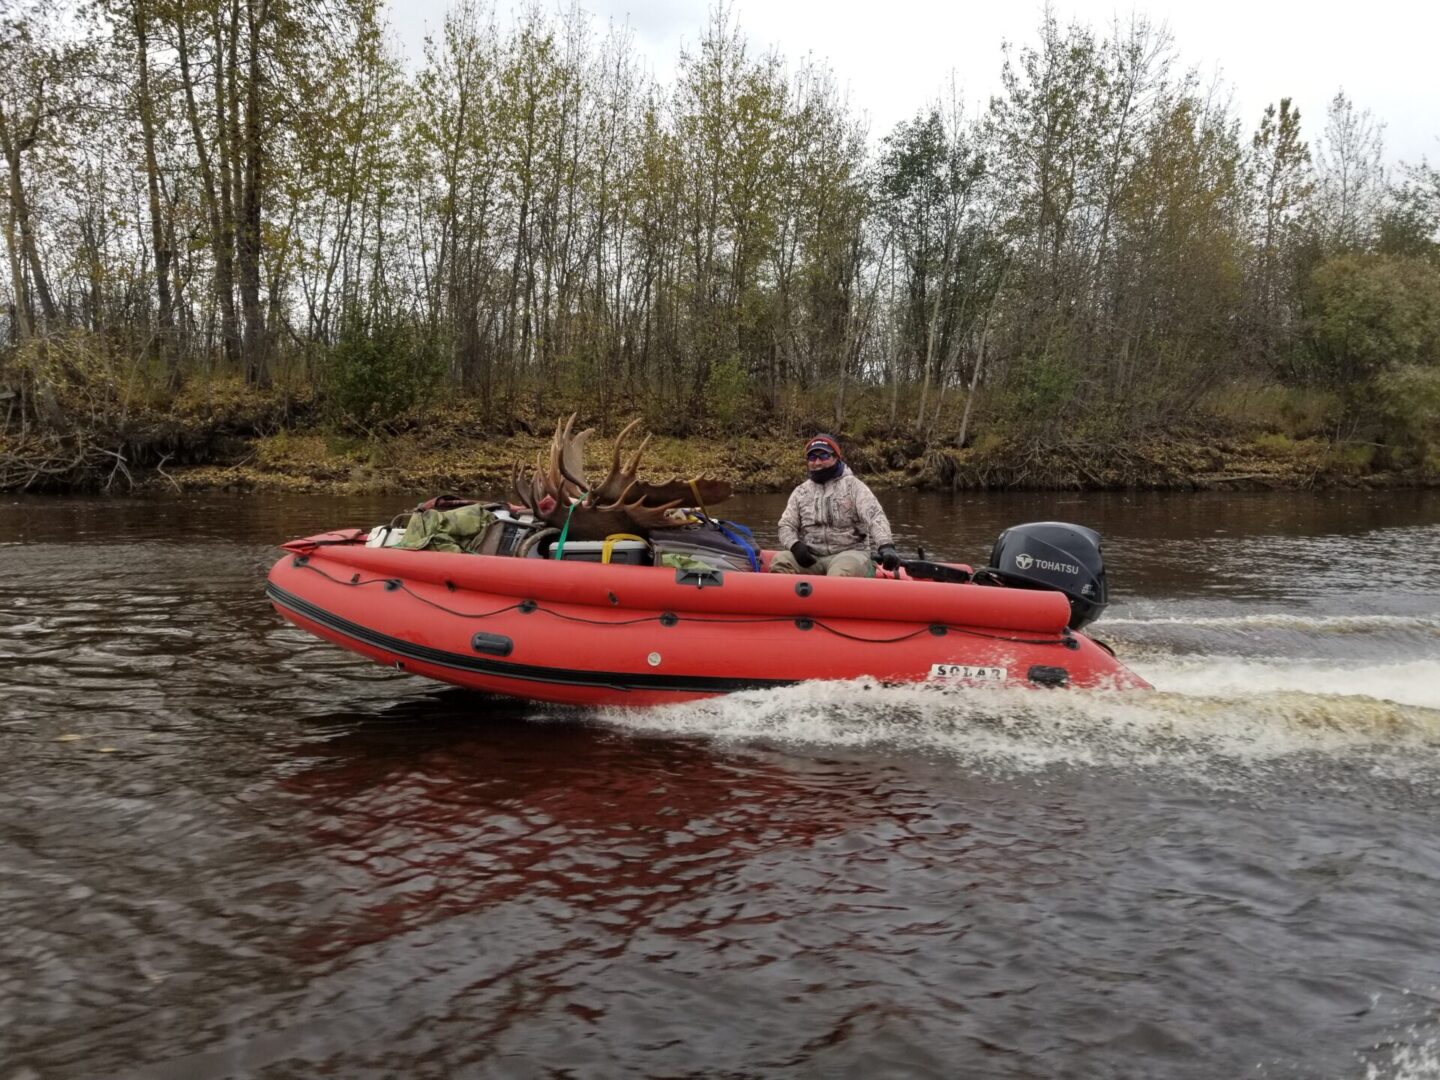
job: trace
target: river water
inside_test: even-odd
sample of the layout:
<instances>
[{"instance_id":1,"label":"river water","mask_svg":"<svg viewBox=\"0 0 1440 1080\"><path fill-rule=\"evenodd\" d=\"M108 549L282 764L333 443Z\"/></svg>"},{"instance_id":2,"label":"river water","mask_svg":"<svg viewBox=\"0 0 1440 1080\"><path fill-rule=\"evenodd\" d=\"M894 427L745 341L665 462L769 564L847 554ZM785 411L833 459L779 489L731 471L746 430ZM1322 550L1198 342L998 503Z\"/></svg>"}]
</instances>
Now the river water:
<instances>
[{"instance_id":1,"label":"river water","mask_svg":"<svg viewBox=\"0 0 1440 1080\"><path fill-rule=\"evenodd\" d=\"M1440 1077L1440 493L884 496L903 548L980 564L1003 526L1048 518L1086 523L1102 531L1114 602L1095 630L1158 691L1129 695L808 685L641 713L550 710L470 696L372 665L291 628L264 603L263 577L284 538L387 520L410 499L226 496L143 501L4 499L0 507L0 1077L755 1077ZM725 507L771 541L783 496L749 496Z\"/></svg>"}]
</instances>

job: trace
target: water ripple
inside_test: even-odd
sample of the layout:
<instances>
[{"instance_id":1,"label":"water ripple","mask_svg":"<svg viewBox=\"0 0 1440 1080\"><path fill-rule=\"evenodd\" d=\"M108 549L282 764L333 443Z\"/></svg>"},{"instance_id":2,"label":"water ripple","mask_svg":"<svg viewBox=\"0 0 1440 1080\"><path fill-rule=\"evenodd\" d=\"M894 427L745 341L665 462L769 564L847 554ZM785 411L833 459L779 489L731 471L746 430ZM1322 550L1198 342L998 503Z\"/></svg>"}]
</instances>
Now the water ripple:
<instances>
[{"instance_id":1,"label":"water ripple","mask_svg":"<svg viewBox=\"0 0 1440 1080\"><path fill-rule=\"evenodd\" d=\"M997 528L1022 518L1091 517L1107 535L1118 601L1097 630L1160 689L1147 695L926 691L862 683L814 684L640 713L532 707L435 689L322 644L276 618L260 592L276 538L390 517L394 500L246 499L142 503L17 500L0 519L0 737L1 1060L7 1077L438 1076L911 1076L1422 1077L1434 1073L1440 859L1433 841L1440 783L1436 505L1421 498L1162 500L1042 495L894 501L901 540L978 561ZM733 512L772 521L779 504L758 496Z\"/></svg>"}]
</instances>

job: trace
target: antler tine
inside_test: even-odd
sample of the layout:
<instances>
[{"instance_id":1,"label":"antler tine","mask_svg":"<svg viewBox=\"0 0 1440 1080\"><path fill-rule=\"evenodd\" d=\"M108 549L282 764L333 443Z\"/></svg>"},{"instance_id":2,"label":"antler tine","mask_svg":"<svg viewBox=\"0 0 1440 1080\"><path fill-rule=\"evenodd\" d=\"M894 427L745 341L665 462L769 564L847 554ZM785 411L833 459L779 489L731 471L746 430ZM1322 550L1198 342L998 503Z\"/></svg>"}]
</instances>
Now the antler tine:
<instances>
[{"instance_id":1,"label":"antler tine","mask_svg":"<svg viewBox=\"0 0 1440 1080\"><path fill-rule=\"evenodd\" d=\"M524 466L517 463L516 470L516 489L521 498L521 502L533 512L538 512L537 476Z\"/></svg>"},{"instance_id":2,"label":"antler tine","mask_svg":"<svg viewBox=\"0 0 1440 1080\"><path fill-rule=\"evenodd\" d=\"M644 451L651 440L651 435L647 434L632 456L625 470L625 474L631 476L632 478L636 476L640 461Z\"/></svg>"},{"instance_id":3,"label":"antler tine","mask_svg":"<svg viewBox=\"0 0 1440 1080\"><path fill-rule=\"evenodd\" d=\"M642 529L659 528L674 524L668 516L669 512L681 506L681 499L658 507L647 507L640 501L619 507L634 524Z\"/></svg>"},{"instance_id":4,"label":"antler tine","mask_svg":"<svg viewBox=\"0 0 1440 1080\"><path fill-rule=\"evenodd\" d=\"M551 483L550 471L546 464L544 452L537 449L536 454L534 471L532 475L532 481L538 496L543 498L544 494L550 494L558 499L559 493L555 485Z\"/></svg>"},{"instance_id":5,"label":"antler tine","mask_svg":"<svg viewBox=\"0 0 1440 1080\"><path fill-rule=\"evenodd\" d=\"M547 477L551 489L557 498L576 499L590 488L584 474L584 451L587 441L594 432L593 428L572 435L573 425L579 413L572 413L568 418L558 422L550 447L550 461Z\"/></svg>"},{"instance_id":6,"label":"antler tine","mask_svg":"<svg viewBox=\"0 0 1440 1080\"><path fill-rule=\"evenodd\" d=\"M641 423L641 419L637 417L624 427L617 435L614 443L613 462L611 471L613 475L620 470L621 448L624 442L632 431Z\"/></svg>"},{"instance_id":7,"label":"antler tine","mask_svg":"<svg viewBox=\"0 0 1440 1080\"><path fill-rule=\"evenodd\" d=\"M569 443L574 422L577 414L573 413L566 419L557 421L556 430L551 442L546 480L549 491L557 500L570 497L570 492L566 490L566 479L562 462L565 455L565 449Z\"/></svg>"},{"instance_id":8,"label":"antler tine","mask_svg":"<svg viewBox=\"0 0 1440 1080\"><path fill-rule=\"evenodd\" d=\"M617 512L633 517L638 513L645 515L656 513L661 514L683 506L683 499L675 499L662 505L650 506L645 505L646 495L642 493L638 497L631 499L631 495L638 488L649 487L636 480L632 479L619 496L610 504L597 507L598 511Z\"/></svg>"},{"instance_id":9,"label":"antler tine","mask_svg":"<svg viewBox=\"0 0 1440 1080\"><path fill-rule=\"evenodd\" d=\"M587 483L582 475L577 477L570 471L563 456L559 462L560 472L566 484L566 495L573 497L579 497L588 490Z\"/></svg>"},{"instance_id":10,"label":"antler tine","mask_svg":"<svg viewBox=\"0 0 1440 1080\"><path fill-rule=\"evenodd\" d=\"M593 489L596 494L597 501L607 501L614 505L627 485L633 480L633 476L622 471L621 464L623 442L641 421L637 418L624 427L617 435L614 442L611 468L603 481Z\"/></svg>"},{"instance_id":11,"label":"antler tine","mask_svg":"<svg viewBox=\"0 0 1440 1080\"><path fill-rule=\"evenodd\" d=\"M567 421L564 417L558 418L549 449L549 456L551 463L551 470L554 471L556 461L560 455L561 450L569 434L569 424L573 424L574 414Z\"/></svg>"},{"instance_id":12,"label":"antler tine","mask_svg":"<svg viewBox=\"0 0 1440 1080\"><path fill-rule=\"evenodd\" d=\"M559 463L561 472L574 488L574 492L566 491L575 497L579 497L591 489L585 474L584 458L586 445L594 432L594 428L587 428L570 439L563 449Z\"/></svg>"},{"instance_id":13,"label":"antler tine","mask_svg":"<svg viewBox=\"0 0 1440 1080\"><path fill-rule=\"evenodd\" d=\"M523 473L523 468L518 461L512 464L511 479L511 489L517 499L517 504L528 507L533 513L534 507L526 497L526 494L521 485Z\"/></svg>"},{"instance_id":14,"label":"antler tine","mask_svg":"<svg viewBox=\"0 0 1440 1080\"><path fill-rule=\"evenodd\" d=\"M627 504L626 500L637 485L637 481L632 479L620 493L609 503L598 507L598 509L606 511L626 511L631 504ZM639 502L643 504L643 497Z\"/></svg>"}]
</instances>

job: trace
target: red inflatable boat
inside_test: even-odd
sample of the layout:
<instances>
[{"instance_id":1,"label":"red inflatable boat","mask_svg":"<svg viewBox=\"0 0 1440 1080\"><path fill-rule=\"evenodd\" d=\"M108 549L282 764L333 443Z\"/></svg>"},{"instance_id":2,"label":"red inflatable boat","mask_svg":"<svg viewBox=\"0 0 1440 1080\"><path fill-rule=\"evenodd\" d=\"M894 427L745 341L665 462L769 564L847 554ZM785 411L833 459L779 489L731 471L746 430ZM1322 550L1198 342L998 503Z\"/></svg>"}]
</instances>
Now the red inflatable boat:
<instances>
[{"instance_id":1,"label":"red inflatable boat","mask_svg":"<svg viewBox=\"0 0 1440 1080\"><path fill-rule=\"evenodd\" d=\"M534 700L589 705L651 705L812 680L843 680L869 676L882 682L996 686L1148 688L1108 650L1078 629L1103 606L1103 569L1099 576L1099 604L1023 579L1011 588L1000 570L988 569L990 584L971 583L967 569L953 568L948 580L917 580L908 574L857 579L562 561L367 546L363 530L293 540L268 575L267 596L279 612L298 627L390 667L476 690ZM1026 535L1006 549L1002 535L995 566L1010 560L1012 573L1081 570Z\"/></svg>"}]
</instances>

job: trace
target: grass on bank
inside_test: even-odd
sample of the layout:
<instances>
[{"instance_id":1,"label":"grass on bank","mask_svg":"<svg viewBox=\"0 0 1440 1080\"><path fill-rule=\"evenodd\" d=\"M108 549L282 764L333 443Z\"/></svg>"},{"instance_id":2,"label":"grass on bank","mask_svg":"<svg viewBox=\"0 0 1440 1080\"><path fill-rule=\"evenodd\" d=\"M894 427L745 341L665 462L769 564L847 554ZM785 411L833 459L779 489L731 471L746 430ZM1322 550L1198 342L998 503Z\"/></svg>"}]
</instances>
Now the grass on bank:
<instances>
[{"instance_id":1,"label":"grass on bank","mask_svg":"<svg viewBox=\"0 0 1440 1080\"><path fill-rule=\"evenodd\" d=\"M557 417L573 412L601 430L591 449L591 473L604 474L613 433L638 415L653 436L644 467L653 476L710 474L752 490L783 490L795 482L796 443L819 429L839 435L858 471L877 485L935 488L1181 488L1231 482L1286 487L1377 478L1418 484L1440 481L1440 369L1409 365L1384 372L1359 393L1251 379L1218 384L1201 398L1182 423L1138 425L1127 407L1054 410L1047 419L1014 393L982 386L960 446L966 394L955 387L925 395L923 418L918 386L852 385L845 396L843 424L835 424L835 387L783 387L771 403L742 380L722 379L706 417L666 408L637 388L612 387L603 395L564 380L543 387L520 382L487 408L478 397L442 391L433 371L414 382L416 367L370 349L341 385L312 355L277 362L275 383L263 391L219 370L193 370L177 388L159 359L70 333L51 336L0 356L0 490L125 490L139 484L304 490L505 493L514 463L530 463L547 444Z\"/></svg>"},{"instance_id":2,"label":"grass on bank","mask_svg":"<svg viewBox=\"0 0 1440 1080\"><path fill-rule=\"evenodd\" d=\"M877 487L911 486L947 490L986 488L1187 488L1217 485L1295 487L1357 482L1376 475L1422 484L1440 479L1440 459L1337 434L1339 400L1318 390L1259 385L1224 390L1202 404L1186 428L1111 434L1102 429L1079 429L1036 440L1031 432L1010 430L981 413L964 448L955 445L964 398L956 392L927 441L890 420L890 395L882 388L864 388L851 399L848 421L838 433L855 468ZM643 409L617 407L610 419L587 414L582 400L553 399L551 417L524 407L502 424L485 418L478 401L461 397L413 409L381 431L359 432L312 409L304 421L248 439L250 457L237 468L220 465L190 470L185 482L193 486L414 493L453 491L499 496L507 492L514 463L530 464L547 446L557 415L580 411L580 423L600 427L590 451L590 474L603 476L615 432ZM834 395L823 388L808 394L793 391L769 430L758 420L683 437L652 430L643 469L656 478L705 474L729 479L746 490L785 490L795 482L797 443L815 430L835 430L827 415ZM901 406L918 407L918 394L901 392Z\"/></svg>"}]
</instances>

